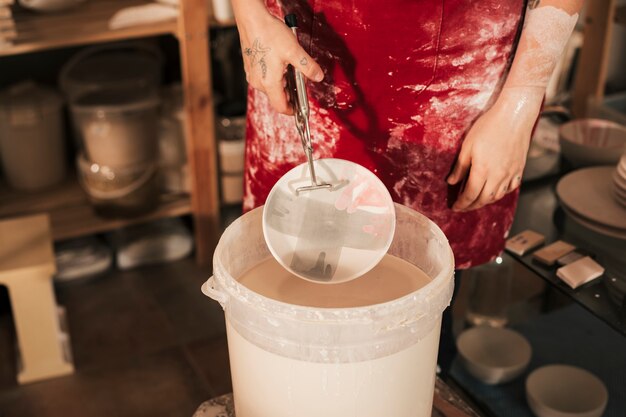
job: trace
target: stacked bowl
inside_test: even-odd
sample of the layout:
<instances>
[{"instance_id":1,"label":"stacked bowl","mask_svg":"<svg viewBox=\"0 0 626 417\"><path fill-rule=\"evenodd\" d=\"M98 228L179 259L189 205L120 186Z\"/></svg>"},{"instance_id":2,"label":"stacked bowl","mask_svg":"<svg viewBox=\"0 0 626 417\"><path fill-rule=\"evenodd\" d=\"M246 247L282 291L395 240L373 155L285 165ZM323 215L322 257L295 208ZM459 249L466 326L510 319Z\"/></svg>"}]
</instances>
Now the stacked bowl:
<instances>
[{"instance_id":1,"label":"stacked bowl","mask_svg":"<svg viewBox=\"0 0 626 417\"><path fill-rule=\"evenodd\" d=\"M616 169L613 174L613 195L615 199L622 207L626 208L626 152L624 152L618 164Z\"/></svg>"},{"instance_id":2,"label":"stacked bowl","mask_svg":"<svg viewBox=\"0 0 626 417\"><path fill-rule=\"evenodd\" d=\"M577 119L562 125L559 132L561 149L564 156L576 170L565 175L559 182L556 190L562 207L569 217L584 228L603 235L626 241L626 156L623 156L626 148L626 127L608 120L594 119Z\"/></svg>"},{"instance_id":3,"label":"stacked bowl","mask_svg":"<svg viewBox=\"0 0 626 417\"><path fill-rule=\"evenodd\" d=\"M617 163L626 143L626 127L611 121L598 119L577 119L564 124L559 128L559 139L561 151L564 157L574 168L602 165L612 165Z\"/></svg>"}]
</instances>

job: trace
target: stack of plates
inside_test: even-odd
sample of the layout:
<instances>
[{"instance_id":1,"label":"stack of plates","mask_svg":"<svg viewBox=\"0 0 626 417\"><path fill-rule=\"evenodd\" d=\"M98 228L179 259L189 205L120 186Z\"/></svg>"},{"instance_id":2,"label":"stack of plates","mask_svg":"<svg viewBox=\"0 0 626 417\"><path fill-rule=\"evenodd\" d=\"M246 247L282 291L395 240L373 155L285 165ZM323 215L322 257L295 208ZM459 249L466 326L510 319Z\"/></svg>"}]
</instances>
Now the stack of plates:
<instances>
[{"instance_id":1,"label":"stack of plates","mask_svg":"<svg viewBox=\"0 0 626 417\"><path fill-rule=\"evenodd\" d=\"M613 175L613 195L615 199L621 206L626 208L626 153L624 153L621 158Z\"/></svg>"},{"instance_id":2,"label":"stack of plates","mask_svg":"<svg viewBox=\"0 0 626 417\"><path fill-rule=\"evenodd\" d=\"M563 177L557 185L557 194L566 213L575 221L588 229L604 235L626 240L626 207L619 204L613 196L613 175L616 169L612 166L604 166L581 169L573 172Z\"/></svg>"}]
</instances>

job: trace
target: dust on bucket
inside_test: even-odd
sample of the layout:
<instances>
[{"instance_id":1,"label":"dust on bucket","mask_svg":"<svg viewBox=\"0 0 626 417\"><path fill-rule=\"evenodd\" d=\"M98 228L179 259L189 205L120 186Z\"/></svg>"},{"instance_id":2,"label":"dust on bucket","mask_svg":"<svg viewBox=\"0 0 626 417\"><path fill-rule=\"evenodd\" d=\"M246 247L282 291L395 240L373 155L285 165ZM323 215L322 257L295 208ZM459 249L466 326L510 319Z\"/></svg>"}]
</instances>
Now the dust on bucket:
<instances>
[{"instance_id":1,"label":"dust on bucket","mask_svg":"<svg viewBox=\"0 0 626 417\"><path fill-rule=\"evenodd\" d=\"M413 274L426 277L417 289L405 288L390 298L375 299L384 285L379 284L365 299L356 300L352 305L339 302L364 277L343 284L319 285L295 277L278 284L267 293L248 283L247 278L257 267L261 278L249 282L273 282L271 263L275 262L266 246L262 230L262 206L237 219L222 235L214 255L214 275L202 287L202 292L221 303L225 312L236 413L238 417L381 417L419 417L431 415L435 380L436 362L442 313L452 296L454 262L451 249L442 231L426 217L403 206L396 205L396 233L388 253L389 263L411 268ZM325 288L330 297L318 307L308 302L290 303L281 298L292 283ZM394 274L384 275L377 278L383 284L394 282Z\"/></svg>"}]
</instances>

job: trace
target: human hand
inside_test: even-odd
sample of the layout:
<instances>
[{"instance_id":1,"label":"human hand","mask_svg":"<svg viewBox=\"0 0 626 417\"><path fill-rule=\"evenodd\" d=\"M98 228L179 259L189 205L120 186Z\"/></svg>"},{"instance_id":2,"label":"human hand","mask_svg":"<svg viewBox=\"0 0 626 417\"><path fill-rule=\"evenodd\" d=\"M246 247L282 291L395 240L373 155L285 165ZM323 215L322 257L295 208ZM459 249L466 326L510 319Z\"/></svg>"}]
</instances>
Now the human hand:
<instances>
[{"instance_id":1,"label":"human hand","mask_svg":"<svg viewBox=\"0 0 626 417\"><path fill-rule=\"evenodd\" d=\"M533 126L538 116L545 90L558 59L562 52L577 21L583 0L540 0L529 2L523 28L513 61L502 90L494 106L481 116L471 128L466 137L454 168L447 181L451 186L465 180L465 186L451 209L458 211L473 210L496 201L520 185Z\"/></svg>"},{"instance_id":2,"label":"human hand","mask_svg":"<svg viewBox=\"0 0 626 417\"><path fill-rule=\"evenodd\" d=\"M265 93L268 97L271 105L276 111L286 114L292 114L293 110L288 101L288 97L285 90L286 82L284 77L289 63L302 72L304 76L313 81L320 82L324 76L322 69L305 51L300 45L296 37L286 24L269 13L262 3L251 2L241 5L241 14L238 5L242 0L233 2L242 47L244 64L247 81L252 87Z\"/></svg>"},{"instance_id":3,"label":"human hand","mask_svg":"<svg viewBox=\"0 0 626 417\"><path fill-rule=\"evenodd\" d=\"M457 161L447 181L450 185L454 185L466 179L465 185L452 208L455 211L465 211L474 210L497 201L520 185L533 127L538 116L543 98L543 88L504 88L495 104L475 122L469 131L462 145Z\"/></svg>"}]
</instances>

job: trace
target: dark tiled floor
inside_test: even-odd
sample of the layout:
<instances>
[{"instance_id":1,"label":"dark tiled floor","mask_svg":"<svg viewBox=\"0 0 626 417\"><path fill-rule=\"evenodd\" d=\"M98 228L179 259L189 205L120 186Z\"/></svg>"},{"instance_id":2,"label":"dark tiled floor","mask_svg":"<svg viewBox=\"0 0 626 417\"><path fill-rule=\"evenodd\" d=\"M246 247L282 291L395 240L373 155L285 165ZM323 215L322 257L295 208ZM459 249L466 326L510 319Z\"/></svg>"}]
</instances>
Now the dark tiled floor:
<instances>
[{"instance_id":1,"label":"dark tiled floor","mask_svg":"<svg viewBox=\"0 0 626 417\"><path fill-rule=\"evenodd\" d=\"M74 375L18 387L15 381L14 336L6 295L0 294L0 374L0 417L55 416L73 417L128 416L190 416L201 402L216 395L231 391L223 313L219 305L200 293L200 285L210 276L210 270L198 268L190 258L179 262L125 272L115 271L88 281L57 286L58 302L66 307L76 368Z\"/></svg>"},{"instance_id":2,"label":"dark tiled floor","mask_svg":"<svg viewBox=\"0 0 626 417\"><path fill-rule=\"evenodd\" d=\"M188 345L187 349L195 366L206 379L211 391L212 397L222 395L233 391L232 389L229 366L214 366L217 364L228 363L229 358L227 345L225 337L220 337L207 340L198 340Z\"/></svg>"}]
</instances>

